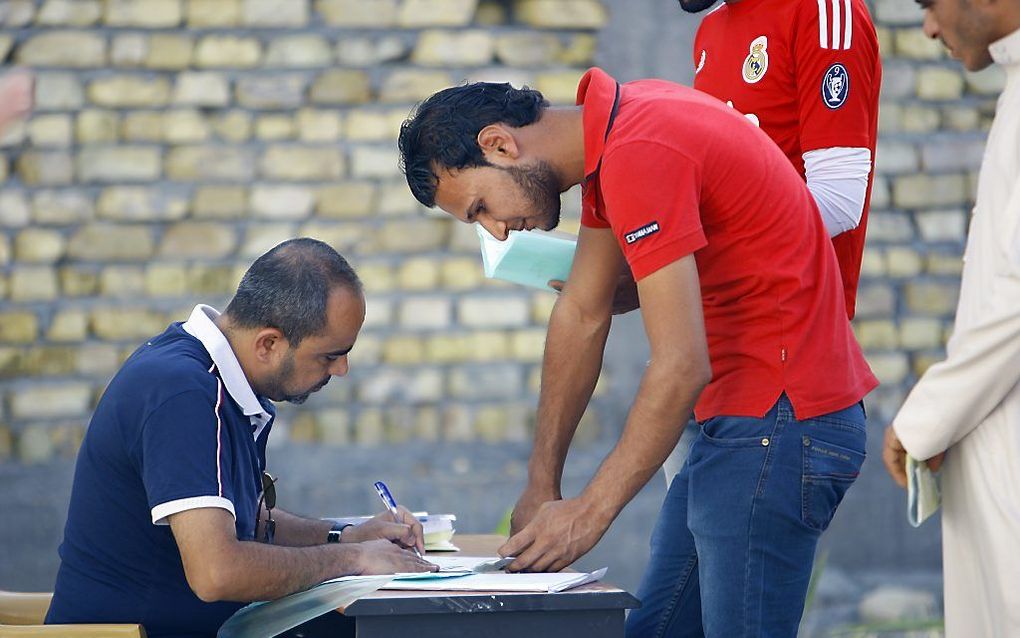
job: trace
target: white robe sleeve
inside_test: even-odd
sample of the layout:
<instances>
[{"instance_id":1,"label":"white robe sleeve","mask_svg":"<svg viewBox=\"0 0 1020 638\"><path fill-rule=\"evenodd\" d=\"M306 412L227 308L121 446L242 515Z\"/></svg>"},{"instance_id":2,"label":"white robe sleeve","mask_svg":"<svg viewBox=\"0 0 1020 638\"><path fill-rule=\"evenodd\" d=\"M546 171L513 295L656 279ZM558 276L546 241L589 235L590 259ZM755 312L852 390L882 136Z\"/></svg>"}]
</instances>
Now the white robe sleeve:
<instances>
[{"instance_id":1,"label":"white robe sleeve","mask_svg":"<svg viewBox=\"0 0 1020 638\"><path fill-rule=\"evenodd\" d=\"M996 273L992 288L982 319L973 325L955 332L947 345L947 358L928 369L910 393L893 422L893 426L905 449L915 458L924 460L944 451L962 439L987 418L1020 381L1020 237L1014 237L1007 257L1005 271ZM1004 215L1012 219L1020 219L1020 183L1013 186Z\"/></svg>"},{"instance_id":2,"label":"white robe sleeve","mask_svg":"<svg viewBox=\"0 0 1020 638\"><path fill-rule=\"evenodd\" d=\"M829 236L832 237L855 228L859 225L863 212L871 167L871 150L866 148L832 147L805 152L803 156L807 185L818 206Z\"/></svg>"}]
</instances>

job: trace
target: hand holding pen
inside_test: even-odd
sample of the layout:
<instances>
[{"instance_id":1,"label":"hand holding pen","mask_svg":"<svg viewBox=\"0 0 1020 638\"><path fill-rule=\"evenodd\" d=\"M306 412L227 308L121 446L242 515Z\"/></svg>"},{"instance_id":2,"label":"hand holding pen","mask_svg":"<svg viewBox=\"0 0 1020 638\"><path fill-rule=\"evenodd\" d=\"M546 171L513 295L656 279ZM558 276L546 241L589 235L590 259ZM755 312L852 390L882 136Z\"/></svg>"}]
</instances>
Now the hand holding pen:
<instances>
[{"instance_id":1,"label":"hand holding pen","mask_svg":"<svg viewBox=\"0 0 1020 638\"><path fill-rule=\"evenodd\" d=\"M421 550L424 550L422 528L420 522L405 508L399 507L385 483L378 481L373 484L377 492L387 509L392 515L396 523L401 524L406 524L408 520L413 521L412 528L414 535L414 543L410 545L415 554L420 558L422 558Z\"/></svg>"}]
</instances>

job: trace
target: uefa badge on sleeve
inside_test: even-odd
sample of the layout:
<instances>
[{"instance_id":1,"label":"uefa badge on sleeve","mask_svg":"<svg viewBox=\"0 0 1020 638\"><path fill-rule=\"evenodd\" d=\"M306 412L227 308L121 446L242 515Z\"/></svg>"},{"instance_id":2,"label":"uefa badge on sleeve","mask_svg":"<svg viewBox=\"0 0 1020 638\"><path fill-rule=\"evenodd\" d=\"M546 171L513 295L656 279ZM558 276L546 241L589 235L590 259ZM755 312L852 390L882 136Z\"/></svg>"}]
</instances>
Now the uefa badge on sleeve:
<instances>
[{"instance_id":1,"label":"uefa badge on sleeve","mask_svg":"<svg viewBox=\"0 0 1020 638\"><path fill-rule=\"evenodd\" d=\"M849 76L845 67L841 63L836 63L829 67L823 77L821 89L821 95L823 103L830 109L837 109L844 105L848 96L849 90Z\"/></svg>"}]
</instances>

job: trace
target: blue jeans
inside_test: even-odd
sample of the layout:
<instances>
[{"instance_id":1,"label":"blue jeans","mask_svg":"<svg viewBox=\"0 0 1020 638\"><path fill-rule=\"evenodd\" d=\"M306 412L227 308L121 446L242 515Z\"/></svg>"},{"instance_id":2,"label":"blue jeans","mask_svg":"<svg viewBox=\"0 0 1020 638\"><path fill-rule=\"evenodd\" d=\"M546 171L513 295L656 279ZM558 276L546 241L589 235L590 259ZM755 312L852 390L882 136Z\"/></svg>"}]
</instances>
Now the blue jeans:
<instances>
[{"instance_id":1,"label":"blue jeans","mask_svg":"<svg viewBox=\"0 0 1020 638\"><path fill-rule=\"evenodd\" d=\"M671 484L652 535L650 561L637 595L643 606L631 612L626 622L627 637L706 636L711 638L796 637L818 542L846 491L855 480L865 457L865 416L862 404L815 418L797 421L785 393L763 418L719 416L704 421L686 463Z\"/></svg>"}]
</instances>

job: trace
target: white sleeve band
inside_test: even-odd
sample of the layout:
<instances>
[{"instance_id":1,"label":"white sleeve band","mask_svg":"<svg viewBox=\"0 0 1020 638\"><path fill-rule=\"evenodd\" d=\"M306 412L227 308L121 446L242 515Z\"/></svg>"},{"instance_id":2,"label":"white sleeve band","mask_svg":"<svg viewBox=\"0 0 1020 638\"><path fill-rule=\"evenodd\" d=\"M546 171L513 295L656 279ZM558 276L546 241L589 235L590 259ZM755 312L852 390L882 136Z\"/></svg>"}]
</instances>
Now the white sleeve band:
<instances>
[{"instance_id":1,"label":"white sleeve band","mask_svg":"<svg viewBox=\"0 0 1020 638\"><path fill-rule=\"evenodd\" d=\"M168 518L174 514L192 509L207 508L218 508L227 510L236 521L236 516L233 504L230 500L219 496L200 496L180 499L160 504L151 509L151 514L153 525L169 525Z\"/></svg>"},{"instance_id":2,"label":"white sleeve band","mask_svg":"<svg viewBox=\"0 0 1020 638\"><path fill-rule=\"evenodd\" d=\"M830 237L854 229L859 225L863 212L871 166L871 150L866 148L833 147L810 151L803 154L807 185L817 204Z\"/></svg>"}]
</instances>

